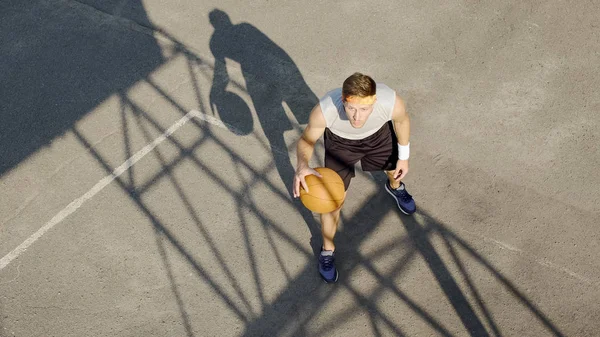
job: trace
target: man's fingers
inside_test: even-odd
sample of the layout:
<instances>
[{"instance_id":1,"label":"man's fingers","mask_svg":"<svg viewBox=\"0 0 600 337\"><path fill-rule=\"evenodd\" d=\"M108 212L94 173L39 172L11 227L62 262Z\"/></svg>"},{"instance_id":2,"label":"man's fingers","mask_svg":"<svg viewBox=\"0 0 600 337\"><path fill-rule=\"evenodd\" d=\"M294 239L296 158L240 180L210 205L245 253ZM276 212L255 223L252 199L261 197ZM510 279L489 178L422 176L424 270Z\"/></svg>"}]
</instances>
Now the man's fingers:
<instances>
[{"instance_id":1,"label":"man's fingers","mask_svg":"<svg viewBox=\"0 0 600 337\"><path fill-rule=\"evenodd\" d=\"M298 178L296 177L294 178L293 187L293 194L294 198L300 197L299 196L299 192L300 182Z\"/></svg>"},{"instance_id":2,"label":"man's fingers","mask_svg":"<svg viewBox=\"0 0 600 337\"><path fill-rule=\"evenodd\" d=\"M301 177L300 180L300 182L303 188L307 193L309 192L307 184L304 177Z\"/></svg>"},{"instance_id":3,"label":"man's fingers","mask_svg":"<svg viewBox=\"0 0 600 337\"><path fill-rule=\"evenodd\" d=\"M402 170L399 178L398 179L398 180L402 180L405 176L407 172L407 170Z\"/></svg>"},{"instance_id":4,"label":"man's fingers","mask_svg":"<svg viewBox=\"0 0 600 337\"><path fill-rule=\"evenodd\" d=\"M305 178L308 175L314 175L322 179L322 175L317 171L313 169L308 168L308 170L303 170L298 173L297 174L294 179L294 187L293 191L294 197L299 197L300 195L300 185L307 193L309 190Z\"/></svg>"}]
</instances>

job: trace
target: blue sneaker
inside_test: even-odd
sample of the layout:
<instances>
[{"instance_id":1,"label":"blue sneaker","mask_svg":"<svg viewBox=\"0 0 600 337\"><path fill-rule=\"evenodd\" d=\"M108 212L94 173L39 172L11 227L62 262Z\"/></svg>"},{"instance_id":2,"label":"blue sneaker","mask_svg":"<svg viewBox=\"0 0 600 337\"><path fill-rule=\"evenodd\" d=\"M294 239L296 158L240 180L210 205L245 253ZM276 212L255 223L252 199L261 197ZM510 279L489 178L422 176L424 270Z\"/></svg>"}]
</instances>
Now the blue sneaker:
<instances>
[{"instance_id":1,"label":"blue sneaker","mask_svg":"<svg viewBox=\"0 0 600 337\"><path fill-rule=\"evenodd\" d=\"M321 276L326 283L335 283L338 279L338 274L337 270L335 266L335 255L334 251L328 251L321 248L321 252L318 259L319 263L319 272Z\"/></svg>"},{"instance_id":2,"label":"blue sneaker","mask_svg":"<svg viewBox=\"0 0 600 337\"><path fill-rule=\"evenodd\" d=\"M416 211L416 206L414 201L412 197L406 190L404 183L402 183L398 189L393 189L390 185L388 180L385 185L385 188L388 193L393 196L399 208L404 214L409 215Z\"/></svg>"}]
</instances>

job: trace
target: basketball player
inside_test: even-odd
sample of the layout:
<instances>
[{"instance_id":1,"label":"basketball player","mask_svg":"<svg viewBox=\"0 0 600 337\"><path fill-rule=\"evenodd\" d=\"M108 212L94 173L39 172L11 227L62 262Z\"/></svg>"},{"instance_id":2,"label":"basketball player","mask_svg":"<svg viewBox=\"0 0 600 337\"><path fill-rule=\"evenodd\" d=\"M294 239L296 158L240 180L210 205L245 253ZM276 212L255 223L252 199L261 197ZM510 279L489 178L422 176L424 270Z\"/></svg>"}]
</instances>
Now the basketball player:
<instances>
[{"instance_id":1,"label":"basketball player","mask_svg":"<svg viewBox=\"0 0 600 337\"><path fill-rule=\"evenodd\" d=\"M300 197L300 184L307 191L305 176L313 174L319 176L318 172L308 166L314 150L315 143L324 134L325 156L325 166L337 172L343 180L346 192L353 176L355 176L354 165L360 160L363 171L385 171L388 177L384 188L394 199L401 211L408 215L416 211L415 203L402 181L408 171L410 123L403 101L394 90L384 84L375 82L371 77L358 73L354 73L344 81L342 88L334 89L321 98L310 114L308 124L297 144L297 167L293 183L293 196ZM319 258L319 271L323 279L328 283L336 282L339 276L335 264L335 252L334 237L336 233L340 214L341 207L333 211L320 215L323 244Z\"/></svg>"}]
</instances>

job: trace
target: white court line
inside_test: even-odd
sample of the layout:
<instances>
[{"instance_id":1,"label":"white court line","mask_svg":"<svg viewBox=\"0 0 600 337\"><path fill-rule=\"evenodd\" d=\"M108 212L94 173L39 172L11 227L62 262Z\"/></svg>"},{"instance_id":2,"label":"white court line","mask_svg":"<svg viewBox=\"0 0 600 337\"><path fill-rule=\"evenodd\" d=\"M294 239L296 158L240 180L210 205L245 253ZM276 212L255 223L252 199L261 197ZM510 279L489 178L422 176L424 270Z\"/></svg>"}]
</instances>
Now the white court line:
<instances>
[{"instance_id":1,"label":"white court line","mask_svg":"<svg viewBox=\"0 0 600 337\"><path fill-rule=\"evenodd\" d=\"M146 155L191 119L195 117L222 128L227 128L221 121L211 116L203 114L196 110L192 110L170 127L161 135L152 142L145 146L119 166L110 174L103 178L86 193L69 204L42 227L17 247L0 260L0 270L4 269L11 262L18 257L47 232L77 210L87 201L93 197L126 171L132 166Z\"/></svg>"},{"instance_id":2,"label":"white court line","mask_svg":"<svg viewBox=\"0 0 600 337\"><path fill-rule=\"evenodd\" d=\"M591 279L576 273L562 266L545 259L542 259L535 257L523 250L508 244L465 229L460 227L454 227L454 229L476 237L481 239L485 242L490 242L492 243L501 249L510 251L519 255L527 258L544 267L557 270L574 278L586 284L590 285L599 286L600 283L591 280ZM421 225L425 224L425 220L421 214L416 213L414 217L418 219Z\"/></svg>"},{"instance_id":3,"label":"white court line","mask_svg":"<svg viewBox=\"0 0 600 337\"><path fill-rule=\"evenodd\" d=\"M169 128L160 136L133 155L117 168L109 175L103 178L86 193L69 204L42 227L12 251L5 256L0 261L0 271L23 253L29 247L51 229L83 205L83 203L90 199L103 189L161 143L177 130L194 117L224 129L229 129L236 133L236 129L230 125L227 125L213 116L202 113L196 110L191 110L183 117ZM567 274L587 284L600 285L593 281L566 268L546 260L535 259L535 262L543 266L551 268ZM462 229L459 230L481 238L485 241L492 242L501 248L514 252L521 255L526 254L522 250L499 241ZM416 218L421 216L417 213ZM424 220L420 218L421 222Z\"/></svg>"}]
</instances>

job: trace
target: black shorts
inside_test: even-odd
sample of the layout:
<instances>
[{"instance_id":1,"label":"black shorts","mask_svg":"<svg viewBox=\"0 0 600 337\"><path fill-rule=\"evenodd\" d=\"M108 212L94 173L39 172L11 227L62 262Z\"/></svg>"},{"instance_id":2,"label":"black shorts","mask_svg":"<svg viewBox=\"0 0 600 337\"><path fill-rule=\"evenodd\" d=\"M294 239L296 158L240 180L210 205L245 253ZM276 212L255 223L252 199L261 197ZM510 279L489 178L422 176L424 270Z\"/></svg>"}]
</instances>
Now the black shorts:
<instances>
[{"instance_id":1,"label":"black shorts","mask_svg":"<svg viewBox=\"0 0 600 337\"><path fill-rule=\"evenodd\" d=\"M325 156L325 166L332 169L338 173L344 181L345 189L347 190L351 180L355 175L354 165L359 161L361 162L361 167L363 171L371 171L394 170L398 159L397 139L393 129L392 122L390 121L385 124L375 133L363 139L356 140L348 139L335 135L327 127L324 134Z\"/></svg>"}]
</instances>

